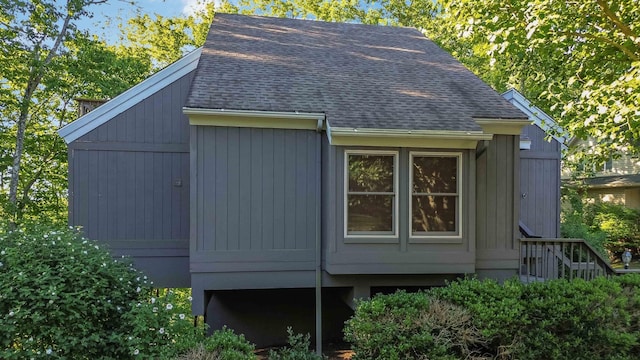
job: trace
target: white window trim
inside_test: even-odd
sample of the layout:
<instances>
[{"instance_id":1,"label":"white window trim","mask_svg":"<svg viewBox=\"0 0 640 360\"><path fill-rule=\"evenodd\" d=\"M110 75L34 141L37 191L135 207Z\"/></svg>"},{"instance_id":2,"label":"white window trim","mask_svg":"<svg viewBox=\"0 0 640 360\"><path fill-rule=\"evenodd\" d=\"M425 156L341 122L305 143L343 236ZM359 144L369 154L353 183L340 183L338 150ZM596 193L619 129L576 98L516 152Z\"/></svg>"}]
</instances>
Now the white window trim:
<instances>
[{"instance_id":1,"label":"white window trim","mask_svg":"<svg viewBox=\"0 0 640 360\"><path fill-rule=\"evenodd\" d=\"M409 209L408 224L409 239L417 243L424 241L425 242L431 242L430 239L457 239L461 240L463 236L462 196L463 198L462 185L462 179L463 157L461 152L427 152L409 151L409 184L408 205ZM427 233L424 235L414 235L412 228L413 214L413 162L414 156L423 157L456 157L458 161L457 178L456 184L457 186L457 211L458 223L457 225L458 233L454 235L444 234L436 232L430 233L432 234Z\"/></svg>"},{"instance_id":2,"label":"white window trim","mask_svg":"<svg viewBox=\"0 0 640 360\"><path fill-rule=\"evenodd\" d=\"M381 150L345 150L344 154L343 205L343 215L344 239L398 239L399 235L399 173L399 151ZM370 234L348 234L348 202L349 178L348 165L349 155L393 155L394 162L393 171L394 200L393 221L393 234L381 234L373 232Z\"/></svg>"}]
</instances>

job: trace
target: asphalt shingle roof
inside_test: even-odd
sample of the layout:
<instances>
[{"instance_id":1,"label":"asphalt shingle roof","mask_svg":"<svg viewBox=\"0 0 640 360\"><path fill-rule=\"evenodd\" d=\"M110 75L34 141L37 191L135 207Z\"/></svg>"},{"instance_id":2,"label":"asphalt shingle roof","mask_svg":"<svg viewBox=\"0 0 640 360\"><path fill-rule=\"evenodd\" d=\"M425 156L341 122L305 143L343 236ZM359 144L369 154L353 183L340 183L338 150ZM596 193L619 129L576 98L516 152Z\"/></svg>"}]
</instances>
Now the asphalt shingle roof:
<instances>
[{"instance_id":1,"label":"asphalt shingle roof","mask_svg":"<svg viewBox=\"0 0 640 360\"><path fill-rule=\"evenodd\" d=\"M421 34L418 30L410 28L378 26L225 14L216 14L201 55L186 106L196 108L293 112L324 112L331 127L392 129L455 130L460 131L481 130L472 118L513 119L527 119L525 115L467 69L450 55Z\"/></svg>"},{"instance_id":2,"label":"asphalt shingle roof","mask_svg":"<svg viewBox=\"0 0 640 360\"><path fill-rule=\"evenodd\" d=\"M602 176L594 177L585 179L586 184L590 186L597 187L625 187L636 186L640 185L640 174L628 174L626 175Z\"/></svg>"}]
</instances>

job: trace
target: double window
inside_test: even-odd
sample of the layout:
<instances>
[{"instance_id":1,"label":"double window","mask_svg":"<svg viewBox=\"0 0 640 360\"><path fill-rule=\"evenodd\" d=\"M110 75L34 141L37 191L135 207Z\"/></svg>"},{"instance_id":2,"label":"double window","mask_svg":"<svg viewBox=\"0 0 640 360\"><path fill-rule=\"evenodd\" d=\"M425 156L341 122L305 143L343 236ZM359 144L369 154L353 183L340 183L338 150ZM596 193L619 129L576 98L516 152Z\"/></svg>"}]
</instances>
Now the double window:
<instances>
[{"instance_id":1,"label":"double window","mask_svg":"<svg viewBox=\"0 0 640 360\"><path fill-rule=\"evenodd\" d=\"M409 152L407 166L400 166L398 152L388 151L346 151L345 159L345 236L350 237L398 237L398 224L406 224L411 238L448 237L460 237L461 233L460 227L461 193L460 195L461 153ZM408 209L409 222L399 221L398 208L405 205ZM399 197L402 192L407 193L408 204L399 204ZM405 173L400 177L408 179L402 187L398 181L401 170Z\"/></svg>"}]
</instances>

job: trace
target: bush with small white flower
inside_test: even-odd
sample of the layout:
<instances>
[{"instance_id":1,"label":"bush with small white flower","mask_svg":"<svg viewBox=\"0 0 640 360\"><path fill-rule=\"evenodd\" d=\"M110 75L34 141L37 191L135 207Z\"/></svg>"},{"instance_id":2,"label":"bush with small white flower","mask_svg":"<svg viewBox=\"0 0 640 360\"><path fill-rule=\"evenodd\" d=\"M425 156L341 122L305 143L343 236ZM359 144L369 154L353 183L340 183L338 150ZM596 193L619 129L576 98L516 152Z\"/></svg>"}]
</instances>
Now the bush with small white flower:
<instances>
[{"instance_id":1,"label":"bush with small white flower","mask_svg":"<svg viewBox=\"0 0 640 360\"><path fill-rule=\"evenodd\" d=\"M191 289L153 289L151 281L142 273L134 269L126 259L113 259L109 252L96 242L86 239L75 229L32 224L9 232L0 224L0 359L173 359L193 349L209 344L220 337L205 338L205 326L202 320L196 327L191 314ZM216 345L216 351L235 351L232 345L227 349ZM223 334L228 338L232 337L227 331Z\"/></svg>"},{"instance_id":2,"label":"bush with small white flower","mask_svg":"<svg viewBox=\"0 0 640 360\"><path fill-rule=\"evenodd\" d=\"M112 358L123 359L132 355L125 341L129 328L126 315L132 302L139 302L148 297L151 291L150 282L127 262L113 259L109 253L94 241L84 239L78 231L72 229L33 224L10 231L0 229L0 337L0 359L40 359L68 358L79 359Z\"/></svg>"},{"instance_id":3,"label":"bush with small white flower","mask_svg":"<svg viewBox=\"0 0 640 360\"><path fill-rule=\"evenodd\" d=\"M195 347L205 339L205 328L203 320L194 328L194 321L191 315L190 289L156 289L150 297L133 305L124 316L129 327L127 345L131 354L135 355L136 359L171 359Z\"/></svg>"}]
</instances>

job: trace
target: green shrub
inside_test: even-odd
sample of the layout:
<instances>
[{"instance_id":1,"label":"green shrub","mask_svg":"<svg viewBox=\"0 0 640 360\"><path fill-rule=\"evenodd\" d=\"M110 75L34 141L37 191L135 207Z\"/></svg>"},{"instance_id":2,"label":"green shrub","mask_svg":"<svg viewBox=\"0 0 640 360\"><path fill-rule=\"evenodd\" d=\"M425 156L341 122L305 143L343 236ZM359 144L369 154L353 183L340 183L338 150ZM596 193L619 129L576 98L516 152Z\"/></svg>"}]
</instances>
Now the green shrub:
<instances>
[{"instance_id":1,"label":"green shrub","mask_svg":"<svg viewBox=\"0 0 640 360\"><path fill-rule=\"evenodd\" d=\"M288 340L289 346L276 350L271 350L269 353L269 360L321 360L324 358L316 354L310 349L310 335L294 334L293 329L289 326L287 330L288 336Z\"/></svg>"},{"instance_id":2,"label":"green shrub","mask_svg":"<svg viewBox=\"0 0 640 360\"><path fill-rule=\"evenodd\" d=\"M205 328L204 324L194 328L190 305L190 289L165 289L161 290L155 290L153 295L132 304L127 312L123 314L124 326L124 331L127 335L125 343L130 354L135 354L137 359L168 359L173 358L192 349L196 349L205 339Z\"/></svg>"},{"instance_id":3,"label":"green shrub","mask_svg":"<svg viewBox=\"0 0 640 360\"><path fill-rule=\"evenodd\" d=\"M528 305L523 315L530 321L522 338L526 349L518 355L519 359L540 359L544 358L555 359L614 359L625 357L630 351L638 338L628 327L630 319L628 311L628 299L623 295L621 286L614 281L601 277L591 281L577 279L572 281L558 280L531 284L523 287L523 301Z\"/></svg>"},{"instance_id":4,"label":"green shrub","mask_svg":"<svg viewBox=\"0 0 640 360\"><path fill-rule=\"evenodd\" d=\"M108 252L95 242L84 238L74 229L37 225L31 225L12 232L0 232L0 359L44 358L101 359L118 359L137 358L146 359L173 358L204 341L204 326L194 327L188 298L191 290L153 290L147 277L137 271L124 259L114 260Z\"/></svg>"},{"instance_id":5,"label":"green shrub","mask_svg":"<svg viewBox=\"0 0 640 360\"><path fill-rule=\"evenodd\" d=\"M507 358L521 350L524 346L521 337L521 328L528 325L528 321L522 315L527 305L521 301L523 288L521 283L516 280L510 280L500 284L492 279L483 281L473 278L450 283L445 287L430 289L429 294L434 297L446 301L463 308L469 312L471 317L469 326L477 328L485 341L481 345L475 352L497 358Z\"/></svg>"},{"instance_id":6,"label":"green shrub","mask_svg":"<svg viewBox=\"0 0 640 360\"><path fill-rule=\"evenodd\" d=\"M237 335L230 329L224 327L223 329L214 331L212 335L208 337L178 357L178 360L239 360L256 359L254 352L255 346L245 339L243 335Z\"/></svg>"},{"instance_id":7,"label":"green shrub","mask_svg":"<svg viewBox=\"0 0 640 360\"><path fill-rule=\"evenodd\" d=\"M190 290L153 290L147 277L137 271L125 260L114 260L108 252L95 242L84 238L74 229L37 225L31 225L12 232L0 231L0 359L48 358L99 359L170 359L200 346L210 352L215 350L225 359L246 359L253 355L253 347L243 338L226 329L214 333L213 337L205 338L205 326L194 327L190 306Z\"/></svg>"},{"instance_id":8,"label":"green shrub","mask_svg":"<svg viewBox=\"0 0 640 360\"><path fill-rule=\"evenodd\" d=\"M370 300L359 302L353 317L347 321L345 329L345 339L350 342L355 353L354 359L454 359L471 357L484 342L483 337L473 326L468 312L460 307L434 299L423 293L408 293L400 291L393 294L376 296Z\"/></svg>"},{"instance_id":9,"label":"green shrub","mask_svg":"<svg viewBox=\"0 0 640 360\"><path fill-rule=\"evenodd\" d=\"M620 205L608 203L600 203L596 204L584 204L572 207L571 211L562 212L561 236L567 238L583 238L600 253L606 257L618 259L627 247L632 250L636 255L640 255L640 211Z\"/></svg>"},{"instance_id":10,"label":"green shrub","mask_svg":"<svg viewBox=\"0 0 640 360\"><path fill-rule=\"evenodd\" d=\"M206 337L206 325L202 321L198 327L193 326L194 318L188 314L191 312L191 289L165 289L159 290L149 298L134 304L124 316L128 332L127 343L130 353L136 354L136 359L212 359L235 360L255 359L254 351L256 347L245 339L243 334L235 334L233 330L226 328L214 331L211 336Z\"/></svg>"},{"instance_id":11,"label":"green shrub","mask_svg":"<svg viewBox=\"0 0 640 360\"><path fill-rule=\"evenodd\" d=\"M214 331L212 335L206 338L203 342L204 348L209 352L216 352L220 354L221 359L230 360L240 360L253 359L257 358L254 354L255 346L243 337L245 336L241 334L235 334L233 330L223 327L223 329Z\"/></svg>"},{"instance_id":12,"label":"green shrub","mask_svg":"<svg viewBox=\"0 0 640 360\"><path fill-rule=\"evenodd\" d=\"M195 347L190 349L183 354L178 357L177 360L224 360L218 351L208 351L201 342Z\"/></svg>"},{"instance_id":13,"label":"green shrub","mask_svg":"<svg viewBox=\"0 0 640 360\"><path fill-rule=\"evenodd\" d=\"M606 203L601 203L593 206L593 227L601 230L606 233L607 239L604 245L612 255L617 258L623 253L626 248L632 249L636 254L640 247L640 211L628 208L624 206Z\"/></svg>"},{"instance_id":14,"label":"green shrub","mask_svg":"<svg viewBox=\"0 0 640 360\"><path fill-rule=\"evenodd\" d=\"M131 356L126 345L126 328L123 315L128 311L130 304L146 297L150 291L150 282L127 263L113 259L110 254L93 241L85 239L72 229L34 225L9 232L0 230L0 327L0 359L48 358L96 359L109 358L123 359Z\"/></svg>"},{"instance_id":15,"label":"green shrub","mask_svg":"<svg viewBox=\"0 0 640 360\"><path fill-rule=\"evenodd\" d=\"M597 251L604 259L609 259L610 254L606 247L607 237L607 233L597 228L594 228L586 223L585 222L582 215L577 213L571 214L564 214L562 218L561 227L561 238L568 238L583 239Z\"/></svg>"},{"instance_id":16,"label":"green shrub","mask_svg":"<svg viewBox=\"0 0 640 360\"><path fill-rule=\"evenodd\" d=\"M423 358L436 359L483 358L508 359L640 359L640 275L627 275L609 279L602 277L588 282L580 279L571 281L559 280L528 284L523 284L518 281L508 281L501 285L494 281L469 279L452 283L446 287L432 289L425 293L408 294L401 292L391 295L378 296L359 304L353 318L348 321L345 329L346 339L352 343L358 359L416 359ZM437 320L424 321L431 316ZM447 318L460 320L447 322Z\"/></svg>"},{"instance_id":17,"label":"green shrub","mask_svg":"<svg viewBox=\"0 0 640 360\"><path fill-rule=\"evenodd\" d=\"M640 354L640 274L625 274L613 278L614 281L622 287L622 297L628 299L626 307L629 316L628 331L634 333L639 341L636 342L631 353L636 354Z\"/></svg>"}]
</instances>

